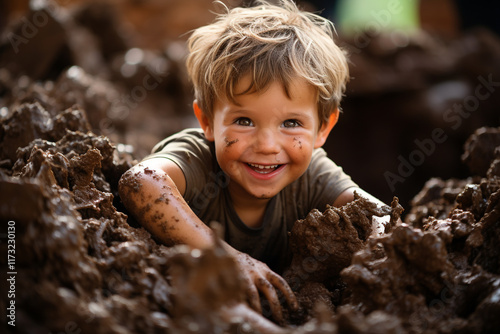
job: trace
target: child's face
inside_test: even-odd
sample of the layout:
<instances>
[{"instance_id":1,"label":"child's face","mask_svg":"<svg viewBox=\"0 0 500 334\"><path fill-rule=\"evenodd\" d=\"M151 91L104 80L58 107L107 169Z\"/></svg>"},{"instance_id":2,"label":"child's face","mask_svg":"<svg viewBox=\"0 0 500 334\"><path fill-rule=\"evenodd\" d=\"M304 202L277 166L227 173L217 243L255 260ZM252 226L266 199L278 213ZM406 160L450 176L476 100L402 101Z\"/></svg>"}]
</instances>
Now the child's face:
<instances>
[{"instance_id":1,"label":"child's face","mask_svg":"<svg viewBox=\"0 0 500 334\"><path fill-rule=\"evenodd\" d=\"M335 119L320 126L317 108L316 94L313 88L304 81L297 79L290 84L290 98L288 98L281 84L277 82L272 83L265 92L241 95L237 99L239 106L227 100L216 102L212 123L202 116L198 108L197 115L208 139L215 142L217 160L221 168L230 178L229 190L233 197L252 199L268 199L274 196L304 173L310 162L313 150L323 144L336 120L337 114L334 115ZM245 76L235 88L237 92L242 92L250 85L249 76Z\"/></svg>"}]
</instances>

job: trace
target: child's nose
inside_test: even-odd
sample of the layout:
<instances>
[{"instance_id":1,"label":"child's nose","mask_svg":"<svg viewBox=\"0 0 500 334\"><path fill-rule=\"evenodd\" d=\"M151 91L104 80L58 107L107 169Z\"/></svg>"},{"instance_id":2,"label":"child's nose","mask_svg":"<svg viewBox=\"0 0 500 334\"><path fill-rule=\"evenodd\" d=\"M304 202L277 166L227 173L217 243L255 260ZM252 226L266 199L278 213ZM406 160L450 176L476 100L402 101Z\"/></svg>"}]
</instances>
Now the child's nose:
<instances>
[{"instance_id":1,"label":"child's nose","mask_svg":"<svg viewBox=\"0 0 500 334\"><path fill-rule=\"evenodd\" d=\"M279 153L281 149L279 142L279 137L277 133L271 129L260 129L256 135L254 148L256 152L266 154L275 154Z\"/></svg>"}]
</instances>

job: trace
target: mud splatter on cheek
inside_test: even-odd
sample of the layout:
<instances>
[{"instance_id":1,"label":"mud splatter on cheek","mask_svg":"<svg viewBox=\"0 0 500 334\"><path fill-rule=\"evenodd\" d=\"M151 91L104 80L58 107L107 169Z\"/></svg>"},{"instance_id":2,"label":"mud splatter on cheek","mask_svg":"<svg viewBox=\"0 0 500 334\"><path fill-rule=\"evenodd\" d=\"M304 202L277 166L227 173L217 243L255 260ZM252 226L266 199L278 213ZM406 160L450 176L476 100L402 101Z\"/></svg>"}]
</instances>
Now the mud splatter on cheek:
<instances>
[{"instance_id":1,"label":"mud splatter on cheek","mask_svg":"<svg viewBox=\"0 0 500 334\"><path fill-rule=\"evenodd\" d=\"M300 137L294 137L293 140L294 140L294 144L293 147L297 147L298 145L299 149L302 149L302 141Z\"/></svg>"}]
</instances>

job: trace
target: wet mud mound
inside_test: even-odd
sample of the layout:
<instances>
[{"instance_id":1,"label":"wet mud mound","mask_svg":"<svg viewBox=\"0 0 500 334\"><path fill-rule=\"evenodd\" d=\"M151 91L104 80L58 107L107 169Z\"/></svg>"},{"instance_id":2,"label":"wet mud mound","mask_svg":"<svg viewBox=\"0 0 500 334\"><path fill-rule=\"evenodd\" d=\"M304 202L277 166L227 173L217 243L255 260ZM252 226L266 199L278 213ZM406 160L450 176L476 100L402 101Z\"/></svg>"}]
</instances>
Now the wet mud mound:
<instances>
[{"instance_id":1,"label":"wet mud mound","mask_svg":"<svg viewBox=\"0 0 500 334\"><path fill-rule=\"evenodd\" d=\"M290 249L292 249L293 255L290 267L284 272L284 277L295 292L302 308L299 314L291 314L291 321L304 321L313 309L317 301L321 300L330 310L334 311L334 304L340 304L344 284L339 279L341 270L349 266L355 253L363 248L367 240L373 231L372 216L380 216L389 215L391 211L388 206L380 207L356 194L354 201L340 208L330 206L322 213L317 210L311 211L306 218L295 223L290 234ZM390 230L394 223L388 221L384 229Z\"/></svg>"},{"instance_id":2,"label":"wet mud mound","mask_svg":"<svg viewBox=\"0 0 500 334\"><path fill-rule=\"evenodd\" d=\"M74 110L64 111L53 119L39 104L22 104L1 126L2 141L19 148L16 153L17 158L12 168L0 170L1 199L2 203L0 215L4 221L15 221L17 258L16 265L16 331L23 333L63 332L70 328L84 332L107 333L131 333L165 331L207 333L230 327L232 316L230 312L223 318L222 306L239 304L246 315L253 313L242 304L242 285L237 279L236 264L219 248L202 253L181 248L168 248L155 242L144 229L132 227L127 221L127 215L117 210L113 203L119 178L133 163L128 156L121 156L106 137L80 131L89 127L84 111L80 111L64 124L66 129L62 133L56 123ZM13 156L3 150L9 162ZM27 139L37 138L25 145ZM2 252L7 250L2 242ZM69 130L73 123L75 131Z\"/></svg>"},{"instance_id":3,"label":"wet mud mound","mask_svg":"<svg viewBox=\"0 0 500 334\"><path fill-rule=\"evenodd\" d=\"M16 221L16 247L19 253L16 263L16 331L26 333L64 331L71 328L100 333L170 332L181 333L251 332L260 333L352 332L356 333L387 332L406 332L475 333L494 332L499 329L500 254L497 246L500 242L500 177L498 173L499 150L492 147L492 161L485 174L463 181L434 181L416 197L415 205L410 211L422 219L412 222L410 213L403 224L399 219L403 210L395 198L391 206L379 207L358 195L352 203L340 208L329 207L322 213L314 209L305 219L296 222L290 236L294 259L284 275L296 293L301 306L298 313L286 313L288 324L282 327L251 310L245 303L243 284L239 278L235 262L219 247L201 252L181 246L167 247L160 244L126 214L116 196L118 180L136 161L126 154L118 152L109 139L91 132L85 111L76 107L52 116L38 103L23 103L3 121L0 128L2 139L2 165L0 176L2 206L0 212L3 221ZM480 140L484 132L500 134L499 129L479 129L470 141ZM391 220L376 224L379 217L388 215ZM443 202L452 207L445 216ZM429 212L439 212L440 218L429 216Z\"/></svg>"},{"instance_id":4,"label":"wet mud mound","mask_svg":"<svg viewBox=\"0 0 500 334\"><path fill-rule=\"evenodd\" d=\"M40 103L21 103L3 119L0 127L2 164L0 170L1 200L0 215L4 222L16 221L16 331L24 333L60 332L70 329L101 333L171 332L176 333L294 333L389 332L489 333L499 330L500 256L500 201L499 148L491 146L486 155L492 159L485 173L466 180L431 181L414 200L415 205L402 223L399 219L402 209L396 198L390 207L379 207L361 197L341 208L329 207L322 213L314 209L305 219L296 222L290 236L294 259L284 275L296 293L301 306L299 312L286 314L287 324L280 326L249 309L243 298L243 286L233 260L219 247L203 252L180 246L168 247L160 244L126 214L117 195L118 180L136 161L129 155L119 151L107 137L93 134L84 109L73 107L52 115ZM471 154L485 139L489 144L493 135L500 136L500 129L479 129L466 144L466 156L482 159L485 154ZM390 221L380 222L380 216L388 216ZM6 253L6 243L1 243L2 252Z\"/></svg>"},{"instance_id":5,"label":"wet mud mound","mask_svg":"<svg viewBox=\"0 0 500 334\"><path fill-rule=\"evenodd\" d=\"M500 128L480 128L465 143L464 161L473 171L482 172L465 180L449 180L431 179L413 201L413 206L403 223L397 220L403 209L394 200L392 204L392 222L381 235L371 235L370 217L388 213L387 208L377 211L372 204L359 198L342 208L328 208L323 214L313 210L306 219L296 222L291 234L291 241L294 257L289 271L284 276L296 292L301 305L313 310L310 305L320 303L330 312L330 320L339 332L379 333L493 333L500 330L498 318L500 285L498 244L500 240L500 197L499 150L494 143L500 138ZM304 321L314 315L302 309L303 314L291 316L293 321ZM491 160L487 167L484 163L485 158ZM483 169L473 169L482 163Z\"/></svg>"}]
</instances>

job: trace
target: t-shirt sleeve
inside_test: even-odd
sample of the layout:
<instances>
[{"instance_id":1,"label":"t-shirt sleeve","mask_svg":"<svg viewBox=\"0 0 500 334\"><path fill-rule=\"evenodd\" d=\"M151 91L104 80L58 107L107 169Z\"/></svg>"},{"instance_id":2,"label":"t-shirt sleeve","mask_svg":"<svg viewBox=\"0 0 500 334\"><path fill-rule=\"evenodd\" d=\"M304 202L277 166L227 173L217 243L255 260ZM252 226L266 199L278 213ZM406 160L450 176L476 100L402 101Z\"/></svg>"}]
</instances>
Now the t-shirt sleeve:
<instances>
[{"instance_id":1,"label":"t-shirt sleeve","mask_svg":"<svg viewBox=\"0 0 500 334\"><path fill-rule=\"evenodd\" d=\"M186 190L183 198L188 202L192 201L202 190L202 188L207 184L214 166L214 159L211 144L204 136L203 132L199 129L186 129L163 140L154 147L151 154L145 157L142 161L154 158L165 158L170 160L177 164L184 174L186 182Z\"/></svg>"},{"instance_id":2,"label":"t-shirt sleeve","mask_svg":"<svg viewBox=\"0 0 500 334\"><path fill-rule=\"evenodd\" d=\"M342 192L351 187L357 187L356 183L352 181L351 177L345 173L342 168L333 162L327 155L323 148L319 148L314 151L307 173L309 189L308 194L310 206L321 211L325 209L327 204L333 205L333 203Z\"/></svg>"}]
</instances>

